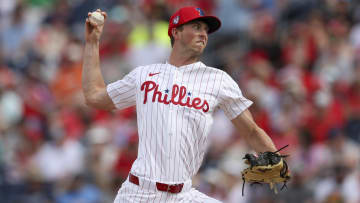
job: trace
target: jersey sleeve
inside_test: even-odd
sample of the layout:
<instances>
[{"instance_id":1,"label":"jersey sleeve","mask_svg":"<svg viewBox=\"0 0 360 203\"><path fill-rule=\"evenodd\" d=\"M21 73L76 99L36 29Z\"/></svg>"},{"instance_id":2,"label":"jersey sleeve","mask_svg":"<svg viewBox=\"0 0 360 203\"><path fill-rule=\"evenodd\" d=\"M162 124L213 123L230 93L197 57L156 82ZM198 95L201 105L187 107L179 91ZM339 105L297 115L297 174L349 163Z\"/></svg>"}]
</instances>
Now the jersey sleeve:
<instances>
[{"instance_id":1,"label":"jersey sleeve","mask_svg":"<svg viewBox=\"0 0 360 203\"><path fill-rule=\"evenodd\" d=\"M221 85L219 92L219 100L220 100L219 104L220 108L224 111L225 115L231 120L235 118L250 106L251 106L253 102L243 96L242 92L239 87L238 85L227 73L223 72L224 76L223 74Z\"/></svg>"},{"instance_id":2,"label":"jersey sleeve","mask_svg":"<svg viewBox=\"0 0 360 203\"><path fill-rule=\"evenodd\" d=\"M133 106L136 104L136 85L137 69L135 69L129 73L122 79L114 82L107 85L107 91L114 104L117 109L123 109L128 107Z\"/></svg>"}]
</instances>

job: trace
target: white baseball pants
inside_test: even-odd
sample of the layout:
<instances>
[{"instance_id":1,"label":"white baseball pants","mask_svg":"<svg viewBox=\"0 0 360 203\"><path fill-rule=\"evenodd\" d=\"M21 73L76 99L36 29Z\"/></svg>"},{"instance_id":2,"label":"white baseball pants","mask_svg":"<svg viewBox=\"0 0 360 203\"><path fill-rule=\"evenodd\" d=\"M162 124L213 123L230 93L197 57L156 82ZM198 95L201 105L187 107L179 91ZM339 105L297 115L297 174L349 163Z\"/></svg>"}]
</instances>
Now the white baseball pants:
<instances>
[{"instance_id":1,"label":"white baseball pants","mask_svg":"<svg viewBox=\"0 0 360 203\"><path fill-rule=\"evenodd\" d=\"M158 191L155 185L147 181L140 181L140 185L133 184L127 179L122 185L115 199L114 203L223 203L202 193L191 187L191 181L184 182L184 187L180 193L175 194L167 192Z\"/></svg>"}]
</instances>

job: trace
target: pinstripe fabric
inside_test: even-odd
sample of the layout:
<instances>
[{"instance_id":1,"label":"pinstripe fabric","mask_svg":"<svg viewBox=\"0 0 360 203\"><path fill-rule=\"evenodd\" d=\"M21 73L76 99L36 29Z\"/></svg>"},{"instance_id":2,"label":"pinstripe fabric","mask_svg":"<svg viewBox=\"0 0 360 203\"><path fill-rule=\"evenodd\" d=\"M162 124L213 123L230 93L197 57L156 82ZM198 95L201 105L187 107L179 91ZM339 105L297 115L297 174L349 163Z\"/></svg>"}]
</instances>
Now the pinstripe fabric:
<instances>
[{"instance_id":1,"label":"pinstripe fabric","mask_svg":"<svg viewBox=\"0 0 360 203\"><path fill-rule=\"evenodd\" d=\"M173 194L165 192L161 192L140 187L131 183L128 180L123 183L121 188L119 191L114 203L147 203L151 202L162 203L191 203L189 202L196 203L221 203L220 201L213 198L209 197L193 188L185 192L182 192L178 194ZM142 192L139 193L139 187Z\"/></svg>"},{"instance_id":2,"label":"pinstripe fabric","mask_svg":"<svg viewBox=\"0 0 360 203\"><path fill-rule=\"evenodd\" d=\"M244 98L241 91L235 81L226 73L218 69L205 66L201 61L193 64L177 67L167 63L163 64L154 64L136 68L122 79L108 85L107 90L116 107L120 109L136 105L139 137L138 156L132 167L131 172L138 177L169 184L181 183L192 178L196 173L201 165L206 148L208 131L213 122L212 114L217 108L221 108L229 119L233 119L253 103L249 100ZM134 196L139 196L138 201L153 202L159 202L148 196L146 192L137 187ZM158 201L171 202L174 197L162 195Z\"/></svg>"}]
</instances>

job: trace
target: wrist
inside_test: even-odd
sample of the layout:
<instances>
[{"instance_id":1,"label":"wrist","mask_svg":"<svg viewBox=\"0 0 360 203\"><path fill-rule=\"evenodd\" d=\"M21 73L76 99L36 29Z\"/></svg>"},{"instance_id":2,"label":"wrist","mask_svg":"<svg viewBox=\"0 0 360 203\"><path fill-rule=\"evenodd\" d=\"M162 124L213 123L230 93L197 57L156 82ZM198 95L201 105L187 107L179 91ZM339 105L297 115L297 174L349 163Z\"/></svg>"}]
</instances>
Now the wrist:
<instances>
[{"instance_id":1,"label":"wrist","mask_svg":"<svg viewBox=\"0 0 360 203\"><path fill-rule=\"evenodd\" d=\"M86 45L91 46L99 46L99 40L85 40Z\"/></svg>"}]
</instances>

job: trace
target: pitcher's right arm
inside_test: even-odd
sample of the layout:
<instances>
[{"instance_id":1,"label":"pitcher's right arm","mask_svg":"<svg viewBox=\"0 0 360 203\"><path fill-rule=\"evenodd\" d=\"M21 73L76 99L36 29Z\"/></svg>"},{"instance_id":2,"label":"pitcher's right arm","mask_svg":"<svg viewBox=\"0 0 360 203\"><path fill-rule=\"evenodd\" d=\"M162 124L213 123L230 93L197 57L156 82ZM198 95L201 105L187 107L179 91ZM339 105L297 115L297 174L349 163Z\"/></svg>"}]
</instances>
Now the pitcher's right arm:
<instances>
[{"instance_id":1,"label":"pitcher's right arm","mask_svg":"<svg viewBox=\"0 0 360 203\"><path fill-rule=\"evenodd\" d=\"M90 23L89 18L87 18L85 24L85 44L83 60L82 81L82 88L86 103L88 105L95 108L107 110L111 110L115 109L115 105L109 96L107 92L106 87L100 68L99 45L100 37L103 30L103 25L98 25ZM97 11L101 12L106 21L107 14L99 9ZM90 16L91 12L87 15Z\"/></svg>"}]
</instances>

